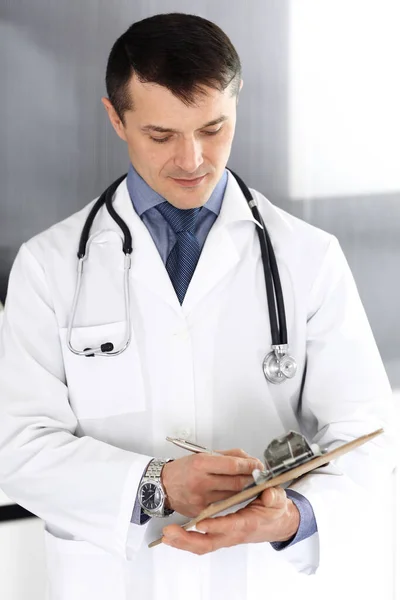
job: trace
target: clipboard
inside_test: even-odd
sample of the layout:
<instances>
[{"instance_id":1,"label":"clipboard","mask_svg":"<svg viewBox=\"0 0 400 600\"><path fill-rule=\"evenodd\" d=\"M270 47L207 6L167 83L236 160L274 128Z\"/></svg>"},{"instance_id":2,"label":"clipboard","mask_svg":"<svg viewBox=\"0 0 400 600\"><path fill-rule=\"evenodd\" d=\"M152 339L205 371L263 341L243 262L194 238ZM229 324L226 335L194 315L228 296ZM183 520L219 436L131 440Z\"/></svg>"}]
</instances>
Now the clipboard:
<instances>
[{"instance_id":1,"label":"clipboard","mask_svg":"<svg viewBox=\"0 0 400 600\"><path fill-rule=\"evenodd\" d=\"M199 515L182 526L183 529L188 530L204 519L212 517L225 510L243 502L257 497L263 491L268 488L278 486L289 481L297 479L317 468L322 466L362 445L376 437L384 432L383 427L371 433L359 437L332 450L314 458L308 462L291 469L271 479L260 484L244 490L224 500L213 503L201 511ZM162 537L148 544L148 548L152 548L162 543Z\"/></svg>"}]
</instances>

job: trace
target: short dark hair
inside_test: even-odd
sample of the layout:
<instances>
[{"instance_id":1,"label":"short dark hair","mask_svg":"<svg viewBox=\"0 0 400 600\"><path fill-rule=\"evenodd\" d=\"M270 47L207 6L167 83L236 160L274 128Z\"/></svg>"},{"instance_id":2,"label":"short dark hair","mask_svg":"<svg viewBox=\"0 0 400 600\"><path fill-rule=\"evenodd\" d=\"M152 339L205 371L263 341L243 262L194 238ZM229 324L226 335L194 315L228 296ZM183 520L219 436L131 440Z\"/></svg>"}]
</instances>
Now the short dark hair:
<instances>
[{"instance_id":1,"label":"short dark hair","mask_svg":"<svg viewBox=\"0 0 400 600\"><path fill-rule=\"evenodd\" d=\"M134 23L115 42L109 55L106 72L106 88L109 99L123 123L125 111L132 110L134 106L128 90L129 81L134 72L141 82L152 82L167 88L186 105L195 105L196 95L205 93L201 86L217 89L222 92L234 81L231 96L238 95L241 78L241 65L239 57L229 38L216 24L199 16L181 13L157 14Z\"/></svg>"}]
</instances>

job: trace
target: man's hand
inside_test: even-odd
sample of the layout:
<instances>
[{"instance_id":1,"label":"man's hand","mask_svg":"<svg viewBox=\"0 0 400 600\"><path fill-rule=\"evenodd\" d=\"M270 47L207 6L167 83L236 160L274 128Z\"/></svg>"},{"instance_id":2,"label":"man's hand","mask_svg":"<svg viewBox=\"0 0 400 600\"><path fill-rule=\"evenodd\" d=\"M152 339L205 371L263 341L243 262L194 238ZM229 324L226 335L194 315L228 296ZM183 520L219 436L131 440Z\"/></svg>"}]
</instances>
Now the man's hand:
<instances>
[{"instance_id":1,"label":"man's hand","mask_svg":"<svg viewBox=\"0 0 400 600\"><path fill-rule=\"evenodd\" d=\"M297 508L282 488L275 487L264 490L260 496L243 508L234 513L225 516L205 519L197 524L196 528L206 533L189 532L174 524L164 527L162 543L200 555L222 548L247 543L272 542L287 541L296 534L300 521L300 516Z\"/></svg>"},{"instance_id":2,"label":"man's hand","mask_svg":"<svg viewBox=\"0 0 400 600\"><path fill-rule=\"evenodd\" d=\"M214 502L228 498L237 493L253 481L251 474L254 469L263 469L264 465L257 459L251 457L240 448L221 452L225 456L212 455L204 453L187 456L168 463L162 468L161 480L167 495L166 507L171 508L183 515L190 517L195 517L205 508Z\"/></svg>"}]
</instances>

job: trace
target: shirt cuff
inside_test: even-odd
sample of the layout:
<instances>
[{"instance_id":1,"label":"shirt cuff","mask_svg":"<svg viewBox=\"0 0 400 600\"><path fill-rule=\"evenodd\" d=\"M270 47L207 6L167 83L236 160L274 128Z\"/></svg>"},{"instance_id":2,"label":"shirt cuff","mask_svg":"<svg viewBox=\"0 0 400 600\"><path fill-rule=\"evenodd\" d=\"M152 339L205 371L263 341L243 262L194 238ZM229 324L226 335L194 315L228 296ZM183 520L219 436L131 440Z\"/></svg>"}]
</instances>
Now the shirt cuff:
<instances>
[{"instance_id":1,"label":"shirt cuff","mask_svg":"<svg viewBox=\"0 0 400 600\"><path fill-rule=\"evenodd\" d=\"M150 516L144 513L138 499L137 495L136 498L133 510L131 519L131 523L138 525L143 525L147 523L151 518ZM143 477L147 469L148 465L152 461L149 461L144 470L142 476Z\"/></svg>"},{"instance_id":2,"label":"shirt cuff","mask_svg":"<svg viewBox=\"0 0 400 600\"><path fill-rule=\"evenodd\" d=\"M290 489L286 489L285 491L288 498L290 498L296 506L300 514L300 521L298 529L295 535L287 541L281 542L271 542L271 546L277 551L282 550L310 537L318 531L314 512L310 503L302 494Z\"/></svg>"}]
</instances>

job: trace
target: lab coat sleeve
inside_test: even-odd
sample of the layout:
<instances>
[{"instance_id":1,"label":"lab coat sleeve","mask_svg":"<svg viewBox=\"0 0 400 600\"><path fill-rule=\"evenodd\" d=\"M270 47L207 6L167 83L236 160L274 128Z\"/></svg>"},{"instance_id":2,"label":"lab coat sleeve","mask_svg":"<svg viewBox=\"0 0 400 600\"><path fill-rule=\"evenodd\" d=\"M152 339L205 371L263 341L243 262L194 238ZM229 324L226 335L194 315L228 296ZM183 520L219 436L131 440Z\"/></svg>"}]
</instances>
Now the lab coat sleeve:
<instances>
[{"instance_id":1,"label":"lab coat sleeve","mask_svg":"<svg viewBox=\"0 0 400 600\"><path fill-rule=\"evenodd\" d=\"M141 543L145 528L130 524L133 506L142 474L151 457L127 451L87 436L79 438L74 435L77 420L69 404L56 318L43 268L27 246L22 245L11 272L0 342L0 486L9 498L41 518L58 531L79 540L84 540L122 558L128 558Z\"/></svg>"},{"instance_id":2,"label":"lab coat sleeve","mask_svg":"<svg viewBox=\"0 0 400 600\"><path fill-rule=\"evenodd\" d=\"M368 524L371 518L379 518L379 507L374 504L374 490L389 483L389 476L395 465L394 403L388 379L352 275L337 239L332 237L323 263L311 290L307 328L307 360L299 419L308 431L318 431L311 441L331 450L362 435L384 427L384 434L324 467L314 471L291 484L291 488L304 495L310 502L316 518L318 533L291 548L282 551L299 570L308 573L337 568L343 571L345 561L353 567L356 557L361 557L364 548L372 550Z\"/></svg>"}]
</instances>

